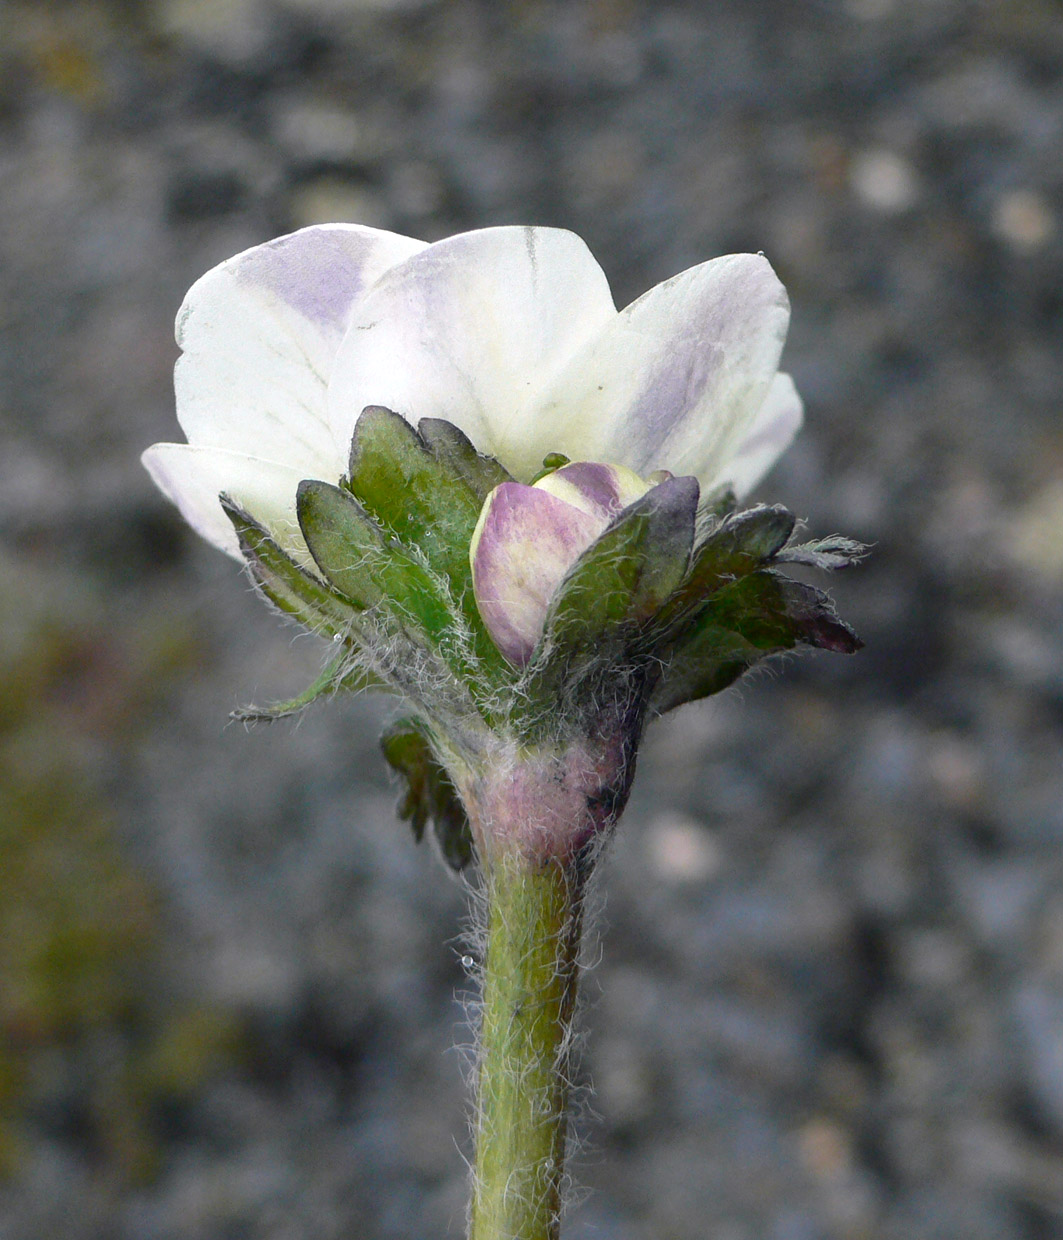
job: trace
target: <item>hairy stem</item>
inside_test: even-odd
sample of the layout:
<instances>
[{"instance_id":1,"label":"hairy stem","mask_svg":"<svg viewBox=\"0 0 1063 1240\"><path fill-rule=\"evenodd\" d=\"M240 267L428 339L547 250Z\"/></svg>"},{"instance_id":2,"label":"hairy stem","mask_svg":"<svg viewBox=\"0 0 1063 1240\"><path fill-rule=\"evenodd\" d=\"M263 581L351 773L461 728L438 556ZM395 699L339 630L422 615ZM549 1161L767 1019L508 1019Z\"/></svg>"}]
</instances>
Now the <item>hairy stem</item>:
<instances>
[{"instance_id":1,"label":"hairy stem","mask_svg":"<svg viewBox=\"0 0 1063 1240\"><path fill-rule=\"evenodd\" d=\"M539 862L511 855L494 859L488 878L488 934L485 960L476 1128L476 1158L469 1240L557 1240L566 1134L567 1066L570 1028L576 992L583 883L577 867L554 860Z\"/></svg>"}]
</instances>

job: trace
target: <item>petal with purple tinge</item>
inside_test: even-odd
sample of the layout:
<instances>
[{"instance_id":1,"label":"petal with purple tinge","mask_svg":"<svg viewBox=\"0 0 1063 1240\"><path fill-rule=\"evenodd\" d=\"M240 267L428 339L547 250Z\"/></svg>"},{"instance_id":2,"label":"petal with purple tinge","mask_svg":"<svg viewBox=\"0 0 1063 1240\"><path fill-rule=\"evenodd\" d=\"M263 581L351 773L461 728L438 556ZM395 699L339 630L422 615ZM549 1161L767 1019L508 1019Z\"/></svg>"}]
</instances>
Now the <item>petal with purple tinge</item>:
<instances>
[{"instance_id":1,"label":"petal with purple tinge","mask_svg":"<svg viewBox=\"0 0 1063 1240\"><path fill-rule=\"evenodd\" d=\"M503 655L514 665L525 666L540 636L551 597L573 563L601 532L605 523L537 488L517 483L503 483L488 496L471 543L470 557L475 598L485 626Z\"/></svg>"},{"instance_id":2,"label":"petal with purple tinge","mask_svg":"<svg viewBox=\"0 0 1063 1240\"><path fill-rule=\"evenodd\" d=\"M327 420L327 382L353 308L382 273L425 247L423 242L356 225L313 226L245 251L212 269L191 287L177 318L177 340L183 352L175 370L178 419L190 443L299 463L303 476L340 477L346 465L348 441L337 445L332 439Z\"/></svg>"},{"instance_id":3,"label":"petal with purple tinge","mask_svg":"<svg viewBox=\"0 0 1063 1240\"><path fill-rule=\"evenodd\" d=\"M801 426L803 417L803 403L789 374L780 373L775 377L747 435L714 480L712 486L729 485L739 498L750 492L789 446Z\"/></svg>"},{"instance_id":4,"label":"petal with purple tinge","mask_svg":"<svg viewBox=\"0 0 1063 1240\"><path fill-rule=\"evenodd\" d=\"M553 445L539 433L535 418L541 388L583 344L598 334L616 314L605 275L583 242L572 233L557 229L505 227L465 233L436 243L386 273L359 306L338 355L329 390L330 419L337 442L349 441L357 415L367 404L385 405L415 423L423 418L444 418L465 432L480 451L495 456L516 476L531 479Z\"/></svg>"},{"instance_id":5,"label":"petal with purple tinge","mask_svg":"<svg viewBox=\"0 0 1063 1240\"><path fill-rule=\"evenodd\" d=\"M571 463L546 475L535 483L536 488L546 491L602 521L608 521L651 489L652 484L623 466L584 461Z\"/></svg>"},{"instance_id":6,"label":"petal with purple tinge","mask_svg":"<svg viewBox=\"0 0 1063 1240\"><path fill-rule=\"evenodd\" d=\"M221 449L179 444L156 444L143 453L142 461L158 487L178 507L186 521L205 539L236 559L243 559L234 528L219 503L219 494L226 493L267 528L279 545L301 564L317 571L298 526L295 507L298 484L305 477L301 470L279 463Z\"/></svg>"},{"instance_id":7,"label":"petal with purple tinge","mask_svg":"<svg viewBox=\"0 0 1063 1240\"><path fill-rule=\"evenodd\" d=\"M741 254L722 257L694 267L659 285L630 305L574 358L543 398L538 432L550 441L551 449L573 457L620 462L642 475L659 468L696 476L705 484L718 475L748 432L776 373L789 319L788 296L768 262L759 255Z\"/></svg>"}]
</instances>

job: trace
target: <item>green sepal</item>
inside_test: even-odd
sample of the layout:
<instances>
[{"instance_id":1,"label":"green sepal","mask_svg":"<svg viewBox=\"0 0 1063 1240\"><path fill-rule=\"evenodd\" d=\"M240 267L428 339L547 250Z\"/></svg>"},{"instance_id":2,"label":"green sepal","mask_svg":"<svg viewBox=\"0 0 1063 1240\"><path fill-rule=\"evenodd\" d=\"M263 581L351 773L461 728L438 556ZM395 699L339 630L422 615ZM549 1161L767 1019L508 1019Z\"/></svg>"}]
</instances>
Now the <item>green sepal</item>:
<instances>
[{"instance_id":1,"label":"green sepal","mask_svg":"<svg viewBox=\"0 0 1063 1240\"><path fill-rule=\"evenodd\" d=\"M680 706L721 692L770 653L757 648L739 634L714 623L707 615L695 626L689 629L672 653L664 658L663 670L651 698L651 710L658 715Z\"/></svg>"},{"instance_id":2,"label":"green sepal","mask_svg":"<svg viewBox=\"0 0 1063 1240\"><path fill-rule=\"evenodd\" d=\"M759 505L745 511L729 514L699 542L693 554L690 569L681 593L684 598L703 598L728 580L743 576L771 561L786 544L794 529L797 519L783 506Z\"/></svg>"},{"instance_id":3,"label":"green sepal","mask_svg":"<svg viewBox=\"0 0 1063 1240\"><path fill-rule=\"evenodd\" d=\"M775 557L777 562L797 563L828 571L839 571L860 562L868 553L868 546L840 535L834 535L800 544L788 543Z\"/></svg>"},{"instance_id":4,"label":"green sepal","mask_svg":"<svg viewBox=\"0 0 1063 1240\"><path fill-rule=\"evenodd\" d=\"M737 507L737 498L732 488L726 484L702 494L698 508L697 519L698 541L701 541L702 532L714 527L717 523L735 511Z\"/></svg>"},{"instance_id":5,"label":"green sepal","mask_svg":"<svg viewBox=\"0 0 1063 1240\"><path fill-rule=\"evenodd\" d=\"M720 692L759 661L802 645L843 653L854 653L863 646L859 638L836 614L829 596L816 588L789 579L771 570L757 570L719 589L697 610L693 619L663 658L663 671L651 705L658 712Z\"/></svg>"},{"instance_id":6,"label":"green sepal","mask_svg":"<svg viewBox=\"0 0 1063 1240\"><path fill-rule=\"evenodd\" d=\"M439 463L461 479L472 492L477 502L477 513L490 492L501 483L514 480L508 471L494 458L480 453L465 434L453 424L443 419L425 418L418 423L417 431L423 444Z\"/></svg>"},{"instance_id":7,"label":"green sepal","mask_svg":"<svg viewBox=\"0 0 1063 1240\"><path fill-rule=\"evenodd\" d=\"M834 653L853 654L863 648L864 643L850 626L839 617L830 596L816 587L790 579L774 572L769 574L779 582L788 617L800 644Z\"/></svg>"},{"instance_id":8,"label":"green sepal","mask_svg":"<svg viewBox=\"0 0 1063 1240\"><path fill-rule=\"evenodd\" d=\"M432 419L425 437L399 415L379 406L366 407L356 423L351 446L349 478L343 483L382 526L404 542L419 547L434 571L451 581L457 598L471 581L469 546L485 497L497 482L483 490L491 476L503 482L509 477L498 464L480 456L459 429Z\"/></svg>"},{"instance_id":9,"label":"green sepal","mask_svg":"<svg viewBox=\"0 0 1063 1240\"><path fill-rule=\"evenodd\" d=\"M396 611L419 628L435 644L454 633L455 619L441 583L420 563L399 546L387 539L381 529L349 492L320 480L303 480L297 490L297 511L300 527L315 562L337 591L362 608L376 607Z\"/></svg>"},{"instance_id":10,"label":"green sepal","mask_svg":"<svg viewBox=\"0 0 1063 1240\"><path fill-rule=\"evenodd\" d=\"M478 452L463 432L443 419L424 419L416 430L400 415L380 406L368 406L359 417L352 439L348 478L342 483L384 530L409 547L416 546L433 572L449 583L451 595L461 610L480 664L496 683L512 682L512 670L488 636L478 611L472 589L469 547L484 501L494 487L512 478L497 461Z\"/></svg>"},{"instance_id":11,"label":"green sepal","mask_svg":"<svg viewBox=\"0 0 1063 1240\"><path fill-rule=\"evenodd\" d=\"M252 704L238 708L230 713L230 719L244 723L271 722L298 714L321 696L333 694L341 690L357 691L387 687L376 676L353 660L349 651L345 650L329 662L314 681L301 693L290 700L263 707Z\"/></svg>"},{"instance_id":12,"label":"green sepal","mask_svg":"<svg viewBox=\"0 0 1063 1240\"><path fill-rule=\"evenodd\" d=\"M754 573L720 590L705 606L705 611L717 624L739 634L755 648L772 653L802 644L841 653L853 653L863 645L850 628L836 616L831 600L824 592L806 584L794 581L769 569Z\"/></svg>"},{"instance_id":13,"label":"green sepal","mask_svg":"<svg viewBox=\"0 0 1063 1240\"><path fill-rule=\"evenodd\" d=\"M543 635L529 665L529 692L549 695L565 669L588 657L614 656L632 649L683 580L693 543L698 487L694 478L671 478L655 487L623 511L573 565L555 592L546 618Z\"/></svg>"},{"instance_id":14,"label":"green sepal","mask_svg":"<svg viewBox=\"0 0 1063 1240\"><path fill-rule=\"evenodd\" d=\"M381 747L387 762L405 781L405 791L399 801L397 811L400 818L409 821L416 840L421 841L430 822L444 860L453 869L460 872L473 858L472 833L464 807L447 773L435 756L419 721L404 718L389 727L381 737Z\"/></svg>"},{"instance_id":15,"label":"green sepal","mask_svg":"<svg viewBox=\"0 0 1063 1240\"><path fill-rule=\"evenodd\" d=\"M276 542L265 528L226 495L218 497L223 509L235 528L243 555L256 586L279 610L297 618L308 627L333 637L347 638L358 621L360 608L356 602L342 595L298 565Z\"/></svg>"}]
</instances>

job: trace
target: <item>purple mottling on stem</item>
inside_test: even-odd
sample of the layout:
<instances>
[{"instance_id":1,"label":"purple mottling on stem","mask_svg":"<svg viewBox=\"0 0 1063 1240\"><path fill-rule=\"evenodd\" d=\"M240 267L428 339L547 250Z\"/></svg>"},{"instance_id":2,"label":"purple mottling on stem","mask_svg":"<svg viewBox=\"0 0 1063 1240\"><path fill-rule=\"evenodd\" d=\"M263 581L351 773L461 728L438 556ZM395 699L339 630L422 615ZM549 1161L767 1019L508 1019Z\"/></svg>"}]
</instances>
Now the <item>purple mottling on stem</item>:
<instances>
[{"instance_id":1,"label":"purple mottling on stem","mask_svg":"<svg viewBox=\"0 0 1063 1240\"><path fill-rule=\"evenodd\" d=\"M588 846L608 834L624 809L630 789L643 719L642 701L636 693L630 700L603 709L596 718L593 736L574 736L558 746L529 747L507 742L486 755L480 770L458 780L480 854L489 861L504 855L519 857L536 867L555 862L571 865Z\"/></svg>"},{"instance_id":2,"label":"purple mottling on stem","mask_svg":"<svg viewBox=\"0 0 1063 1240\"><path fill-rule=\"evenodd\" d=\"M253 250L234 269L234 275L240 282L267 288L305 318L320 326L342 332L346 326L351 307L365 292L365 268L374 246L373 239L352 230L317 229L312 240L298 233L277 239Z\"/></svg>"}]
</instances>

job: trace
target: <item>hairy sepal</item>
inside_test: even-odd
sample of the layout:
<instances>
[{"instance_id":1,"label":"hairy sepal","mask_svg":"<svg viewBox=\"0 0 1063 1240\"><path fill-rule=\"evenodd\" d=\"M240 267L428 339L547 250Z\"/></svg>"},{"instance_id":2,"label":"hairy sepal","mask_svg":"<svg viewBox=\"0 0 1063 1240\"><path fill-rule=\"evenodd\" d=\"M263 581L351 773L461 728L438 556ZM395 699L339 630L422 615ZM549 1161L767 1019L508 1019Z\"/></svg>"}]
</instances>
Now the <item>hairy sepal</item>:
<instances>
[{"instance_id":1,"label":"hairy sepal","mask_svg":"<svg viewBox=\"0 0 1063 1240\"><path fill-rule=\"evenodd\" d=\"M718 589L696 612L663 659L663 669L650 705L657 714L722 691L748 670L765 659L803 646L853 654L863 645L851 628L838 618L827 594L815 588L789 579L772 570L759 569Z\"/></svg>"},{"instance_id":2,"label":"hairy sepal","mask_svg":"<svg viewBox=\"0 0 1063 1240\"><path fill-rule=\"evenodd\" d=\"M250 574L260 592L281 611L298 619L308 628L331 637L347 639L356 628L363 607L302 568L280 547L267 530L229 497L223 494L219 498L223 509L234 527Z\"/></svg>"},{"instance_id":3,"label":"hairy sepal","mask_svg":"<svg viewBox=\"0 0 1063 1240\"><path fill-rule=\"evenodd\" d=\"M335 658L329 661L320 674L304 691L291 699L266 706L250 704L232 711L229 716L234 721L247 723L272 722L299 714L307 707L323 696L330 696L342 690L354 692L386 687L385 683L357 662L357 656L345 649Z\"/></svg>"},{"instance_id":4,"label":"hairy sepal","mask_svg":"<svg viewBox=\"0 0 1063 1240\"><path fill-rule=\"evenodd\" d=\"M455 616L439 579L398 544L390 540L348 491L319 480L306 480L299 484L297 503L299 523L310 552L322 573L338 592L362 608L388 609L400 614L405 625L413 625L436 646L444 645L453 636Z\"/></svg>"},{"instance_id":5,"label":"hairy sepal","mask_svg":"<svg viewBox=\"0 0 1063 1240\"><path fill-rule=\"evenodd\" d=\"M473 858L474 850L469 820L461 800L448 774L437 758L422 723L415 719L403 719L390 726L381 737L381 747L387 763L404 781L405 788L397 807L398 817L410 823L416 841L421 842L430 823L444 861L455 871L463 870Z\"/></svg>"},{"instance_id":6,"label":"hairy sepal","mask_svg":"<svg viewBox=\"0 0 1063 1240\"><path fill-rule=\"evenodd\" d=\"M803 543L788 543L775 557L778 562L802 564L826 571L839 571L855 565L865 558L869 550L867 546L856 541L840 535L834 535Z\"/></svg>"},{"instance_id":7,"label":"hairy sepal","mask_svg":"<svg viewBox=\"0 0 1063 1240\"><path fill-rule=\"evenodd\" d=\"M702 494L697 513L695 543L700 544L707 533L711 532L724 518L735 512L738 500L730 486L724 485Z\"/></svg>"},{"instance_id":8,"label":"hairy sepal","mask_svg":"<svg viewBox=\"0 0 1063 1240\"><path fill-rule=\"evenodd\" d=\"M458 429L437 421L429 425L427 438L399 415L381 407L369 406L359 417L353 434L348 477L343 484L384 527L406 543L419 546L433 570L452 581L468 581L468 546L487 492L469 481L477 478L477 461L483 471L492 472L492 465L479 455ZM502 482L507 477L502 467L492 463Z\"/></svg>"},{"instance_id":9,"label":"hairy sepal","mask_svg":"<svg viewBox=\"0 0 1063 1240\"><path fill-rule=\"evenodd\" d=\"M433 573L447 582L451 595L463 615L478 661L497 683L512 680L511 671L485 630L473 597L468 550L485 498L495 486L512 478L496 460L479 453L460 429L441 419L424 419L416 429L398 414L379 406L369 406L359 416L352 439L348 476L342 484L384 531L407 548L416 547Z\"/></svg>"},{"instance_id":10,"label":"hairy sepal","mask_svg":"<svg viewBox=\"0 0 1063 1240\"><path fill-rule=\"evenodd\" d=\"M672 478L658 485L620 514L573 565L559 586L550 605L542 637L529 665L526 684L530 699L549 704L571 673L590 667L629 663L633 657L645 654L652 641L655 620L684 578L692 549L698 494L697 481L692 478Z\"/></svg>"},{"instance_id":11,"label":"hairy sepal","mask_svg":"<svg viewBox=\"0 0 1063 1240\"><path fill-rule=\"evenodd\" d=\"M493 489L504 482L513 480L508 471L494 458L478 452L466 435L457 427L444 419L426 418L418 423L417 432L424 447L434 458L438 465L462 481L474 495L479 508Z\"/></svg>"},{"instance_id":12,"label":"hairy sepal","mask_svg":"<svg viewBox=\"0 0 1063 1240\"><path fill-rule=\"evenodd\" d=\"M727 581L741 577L770 563L785 546L792 534L796 523L795 516L782 506L757 505L753 508L727 515L701 538L694 550L689 571L674 602L681 604L697 601L711 594Z\"/></svg>"}]
</instances>

